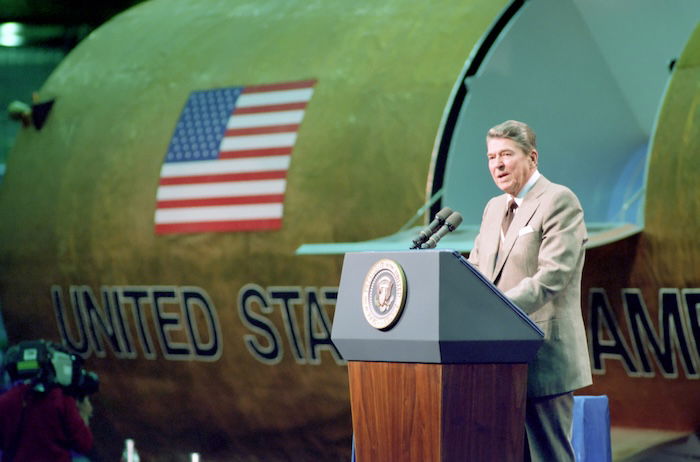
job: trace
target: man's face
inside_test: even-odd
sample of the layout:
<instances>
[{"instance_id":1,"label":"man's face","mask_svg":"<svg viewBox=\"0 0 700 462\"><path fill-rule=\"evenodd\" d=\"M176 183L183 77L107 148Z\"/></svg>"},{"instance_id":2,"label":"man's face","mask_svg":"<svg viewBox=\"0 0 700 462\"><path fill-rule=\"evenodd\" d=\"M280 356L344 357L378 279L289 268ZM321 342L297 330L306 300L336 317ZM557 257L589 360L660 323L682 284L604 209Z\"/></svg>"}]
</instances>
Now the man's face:
<instances>
[{"instance_id":1,"label":"man's face","mask_svg":"<svg viewBox=\"0 0 700 462\"><path fill-rule=\"evenodd\" d=\"M510 139L504 138L487 138L487 153L489 170L495 183L499 189L514 196L518 194L536 168L537 160L537 153L536 149L526 154L519 145Z\"/></svg>"}]
</instances>

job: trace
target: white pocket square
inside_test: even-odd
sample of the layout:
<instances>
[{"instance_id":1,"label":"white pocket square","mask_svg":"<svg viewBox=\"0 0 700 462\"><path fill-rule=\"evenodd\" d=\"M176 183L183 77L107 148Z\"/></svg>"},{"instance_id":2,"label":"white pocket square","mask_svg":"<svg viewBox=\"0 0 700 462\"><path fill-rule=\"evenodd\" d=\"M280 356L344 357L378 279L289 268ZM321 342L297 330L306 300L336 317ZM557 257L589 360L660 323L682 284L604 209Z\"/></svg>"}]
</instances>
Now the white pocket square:
<instances>
[{"instance_id":1,"label":"white pocket square","mask_svg":"<svg viewBox=\"0 0 700 462\"><path fill-rule=\"evenodd\" d=\"M535 231L534 230L530 225L527 225L519 230L518 232L518 236L521 236Z\"/></svg>"}]
</instances>

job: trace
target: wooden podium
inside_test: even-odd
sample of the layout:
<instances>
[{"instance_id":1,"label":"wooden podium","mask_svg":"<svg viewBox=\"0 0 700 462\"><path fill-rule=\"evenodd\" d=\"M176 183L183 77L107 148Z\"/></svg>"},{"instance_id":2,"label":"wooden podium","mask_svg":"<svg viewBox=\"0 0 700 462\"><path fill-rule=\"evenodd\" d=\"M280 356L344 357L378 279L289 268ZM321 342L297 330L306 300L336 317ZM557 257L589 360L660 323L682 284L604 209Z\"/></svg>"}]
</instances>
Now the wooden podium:
<instances>
[{"instance_id":1,"label":"wooden podium","mask_svg":"<svg viewBox=\"0 0 700 462\"><path fill-rule=\"evenodd\" d=\"M521 461L523 454L524 420L528 361L533 358L542 342L543 334L531 320L491 284L458 253L444 250L417 250L401 252L362 252L346 253L332 331L332 340L348 363L353 426L357 462L388 461Z\"/></svg>"}]
</instances>

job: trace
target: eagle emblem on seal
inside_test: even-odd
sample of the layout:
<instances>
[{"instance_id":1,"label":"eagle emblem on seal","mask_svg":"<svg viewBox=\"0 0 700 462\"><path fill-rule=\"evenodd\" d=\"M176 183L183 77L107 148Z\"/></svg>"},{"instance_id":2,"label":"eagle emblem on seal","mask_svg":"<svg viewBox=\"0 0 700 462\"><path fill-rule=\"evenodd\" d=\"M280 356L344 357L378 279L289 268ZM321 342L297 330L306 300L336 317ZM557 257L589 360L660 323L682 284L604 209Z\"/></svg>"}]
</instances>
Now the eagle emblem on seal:
<instances>
[{"instance_id":1,"label":"eagle emblem on seal","mask_svg":"<svg viewBox=\"0 0 700 462\"><path fill-rule=\"evenodd\" d=\"M398 263L390 259L382 259L373 264L365 278L362 290L362 307L365 318L371 326L381 330L388 330L398 321L405 305L406 293L406 278L403 270Z\"/></svg>"}]
</instances>

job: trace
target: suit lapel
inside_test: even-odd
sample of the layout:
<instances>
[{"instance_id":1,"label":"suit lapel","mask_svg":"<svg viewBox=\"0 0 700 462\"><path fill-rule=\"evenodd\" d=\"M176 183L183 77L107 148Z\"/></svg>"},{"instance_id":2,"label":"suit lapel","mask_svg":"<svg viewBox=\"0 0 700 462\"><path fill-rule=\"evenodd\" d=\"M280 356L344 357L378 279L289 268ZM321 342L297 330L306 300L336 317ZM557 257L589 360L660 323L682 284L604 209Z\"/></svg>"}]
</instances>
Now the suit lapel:
<instances>
[{"instance_id":1,"label":"suit lapel","mask_svg":"<svg viewBox=\"0 0 700 462\"><path fill-rule=\"evenodd\" d=\"M498 278L509 255L517 239L519 231L528 224L540 204L540 197L550 183L546 178L541 177L526 195L521 205L517 211L505 237L505 241L499 251L494 268L492 280L494 281ZM505 213L505 204L503 208L503 213Z\"/></svg>"}]
</instances>

